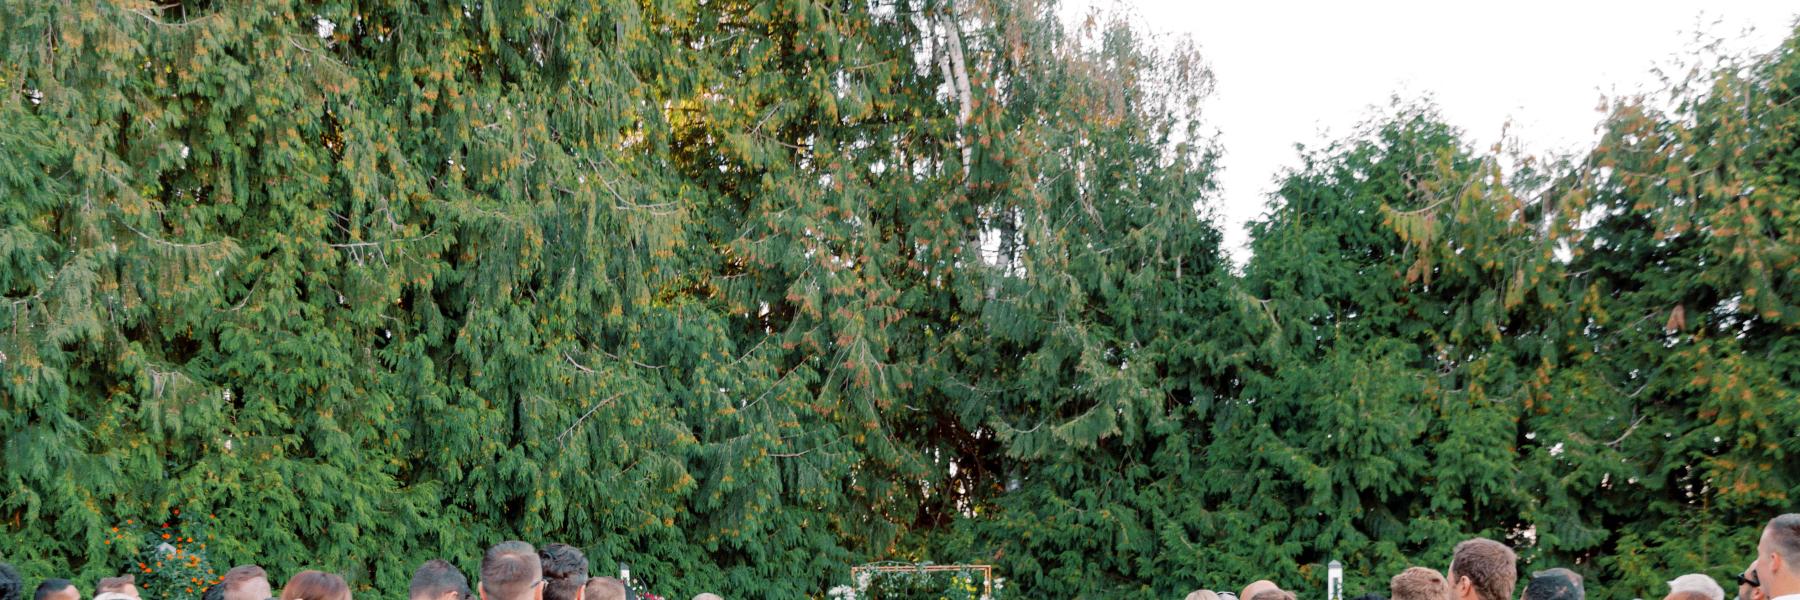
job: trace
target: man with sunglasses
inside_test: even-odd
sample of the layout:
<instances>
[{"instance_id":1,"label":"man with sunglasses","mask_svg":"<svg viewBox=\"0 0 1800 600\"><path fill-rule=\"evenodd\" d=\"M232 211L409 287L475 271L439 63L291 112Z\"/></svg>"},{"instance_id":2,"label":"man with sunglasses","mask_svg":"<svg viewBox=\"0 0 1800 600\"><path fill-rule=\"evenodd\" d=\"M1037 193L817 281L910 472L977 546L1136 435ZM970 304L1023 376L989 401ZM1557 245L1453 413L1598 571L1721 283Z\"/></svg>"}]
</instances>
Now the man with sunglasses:
<instances>
[{"instance_id":1,"label":"man with sunglasses","mask_svg":"<svg viewBox=\"0 0 1800 600\"><path fill-rule=\"evenodd\" d=\"M1758 556L1750 575L1753 583L1771 600L1800 600L1800 513L1790 513L1774 517L1763 530L1758 546Z\"/></svg>"},{"instance_id":2,"label":"man with sunglasses","mask_svg":"<svg viewBox=\"0 0 1800 600\"><path fill-rule=\"evenodd\" d=\"M1737 600L1769 600L1762 590L1755 576L1755 561L1742 573L1737 575L1738 591Z\"/></svg>"}]
</instances>

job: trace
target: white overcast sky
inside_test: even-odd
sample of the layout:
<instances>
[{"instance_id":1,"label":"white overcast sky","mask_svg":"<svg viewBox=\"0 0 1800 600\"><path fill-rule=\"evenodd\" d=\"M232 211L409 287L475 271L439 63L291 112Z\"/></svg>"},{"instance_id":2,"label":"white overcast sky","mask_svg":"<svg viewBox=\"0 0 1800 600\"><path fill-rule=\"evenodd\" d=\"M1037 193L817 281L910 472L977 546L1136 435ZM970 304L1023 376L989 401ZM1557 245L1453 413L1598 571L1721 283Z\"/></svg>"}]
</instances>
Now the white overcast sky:
<instances>
[{"instance_id":1,"label":"white overcast sky","mask_svg":"<svg viewBox=\"0 0 1800 600\"><path fill-rule=\"evenodd\" d=\"M1444 117L1484 148L1497 141L1505 124L1531 154L1583 149L1594 140L1600 100L1659 88L1652 68L1692 53L1697 33L1728 40L1727 52L1763 52L1777 47L1800 12L1800 0L1507 0L1364 1L1284 0L1065 0L1065 18L1086 13L1088 7L1127 12L1136 27L1158 35L1163 44L1186 35L1196 42L1218 80L1214 95L1202 110L1206 126L1217 130L1224 153L1218 211L1228 249L1240 266L1247 257L1245 223L1264 212L1277 174L1298 162L1295 142L1313 147L1346 134L1389 104L1389 97L1432 97Z\"/></svg>"}]
</instances>

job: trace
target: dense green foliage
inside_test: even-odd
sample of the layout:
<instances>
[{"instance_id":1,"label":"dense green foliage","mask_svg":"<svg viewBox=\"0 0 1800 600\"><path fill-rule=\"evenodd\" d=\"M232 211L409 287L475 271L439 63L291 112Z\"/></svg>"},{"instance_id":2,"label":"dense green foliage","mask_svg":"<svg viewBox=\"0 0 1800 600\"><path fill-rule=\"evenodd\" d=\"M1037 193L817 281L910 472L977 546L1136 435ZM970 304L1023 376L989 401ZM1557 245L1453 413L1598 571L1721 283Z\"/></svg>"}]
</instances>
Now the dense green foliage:
<instances>
[{"instance_id":1,"label":"dense green foliage","mask_svg":"<svg viewBox=\"0 0 1800 600\"><path fill-rule=\"evenodd\" d=\"M1800 496L1800 86L1800 34L1769 54L1700 71L1662 97L1616 102L1591 153L1551 162L1474 149L1427 108L1404 107L1336 145L1307 152L1253 231L1253 259L1234 272L1209 212L1217 152L1198 117L1212 77L1191 47L1164 52L1119 23L1066 28L1036 0L535 0L495 3L294 0L52 3L9 0L0 8L0 555L30 576L75 575L82 584L135 567L174 511L208 516L193 569L257 561L281 578L307 567L344 572L359 592L397 598L418 562L443 556L472 572L483 546L506 538L573 543L602 571L623 560L658 594L799 598L849 583L850 565L881 560L993 564L1017 597L1172 597L1196 587L1235 588L1258 576L1316 595L1328 559L1347 563L1349 592L1378 591L1405 565L1443 566L1455 541L1482 534L1518 545L1527 570L1571 564L1600 598L1651 597L1671 575L1701 569L1723 579L1749 562L1758 523Z\"/></svg>"}]
</instances>

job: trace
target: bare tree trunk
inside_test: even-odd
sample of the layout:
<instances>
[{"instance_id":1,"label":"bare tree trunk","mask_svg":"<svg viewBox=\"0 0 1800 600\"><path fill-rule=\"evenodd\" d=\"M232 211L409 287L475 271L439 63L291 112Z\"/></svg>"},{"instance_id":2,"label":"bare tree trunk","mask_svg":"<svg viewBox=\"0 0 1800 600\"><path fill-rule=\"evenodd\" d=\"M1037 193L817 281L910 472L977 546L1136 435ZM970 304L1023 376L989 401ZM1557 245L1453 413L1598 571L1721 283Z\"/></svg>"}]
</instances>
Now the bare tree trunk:
<instances>
[{"instance_id":1,"label":"bare tree trunk","mask_svg":"<svg viewBox=\"0 0 1800 600\"><path fill-rule=\"evenodd\" d=\"M972 94L968 77L960 26L960 16L954 0L948 0L948 10L943 19L943 25L948 37L947 46L948 53L940 54L940 64L944 71L945 79L952 85L952 93L959 106L957 124L965 181L966 185L972 164L972 149L966 129L972 117Z\"/></svg>"}]
</instances>

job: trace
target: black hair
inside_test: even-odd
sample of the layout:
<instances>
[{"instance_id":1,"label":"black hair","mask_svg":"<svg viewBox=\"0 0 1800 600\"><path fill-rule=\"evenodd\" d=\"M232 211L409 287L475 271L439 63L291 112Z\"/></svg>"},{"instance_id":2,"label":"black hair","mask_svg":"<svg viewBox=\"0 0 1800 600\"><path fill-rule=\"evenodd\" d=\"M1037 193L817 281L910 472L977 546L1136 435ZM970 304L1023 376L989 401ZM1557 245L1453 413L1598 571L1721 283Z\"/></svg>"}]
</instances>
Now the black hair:
<instances>
[{"instance_id":1,"label":"black hair","mask_svg":"<svg viewBox=\"0 0 1800 600\"><path fill-rule=\"evenodd\" d=\"M539 551L544 577L547 581L543 600L573 600L588 580L588 561L579 549L565 544L553 543L546 546Z\"/></svg>"},{"instance_id":2,"label":"black hair","mask_svg":"<svg viewBox=\"0 0 1800 600\"><path fill-rule=\"evenodd\" d=\"M45 579L36 589L34 596L34 600L45 600L51 596L61 592L72 587L73 583L69 580L65 579L53 579Z\"/></svg>"}]
</instances>

